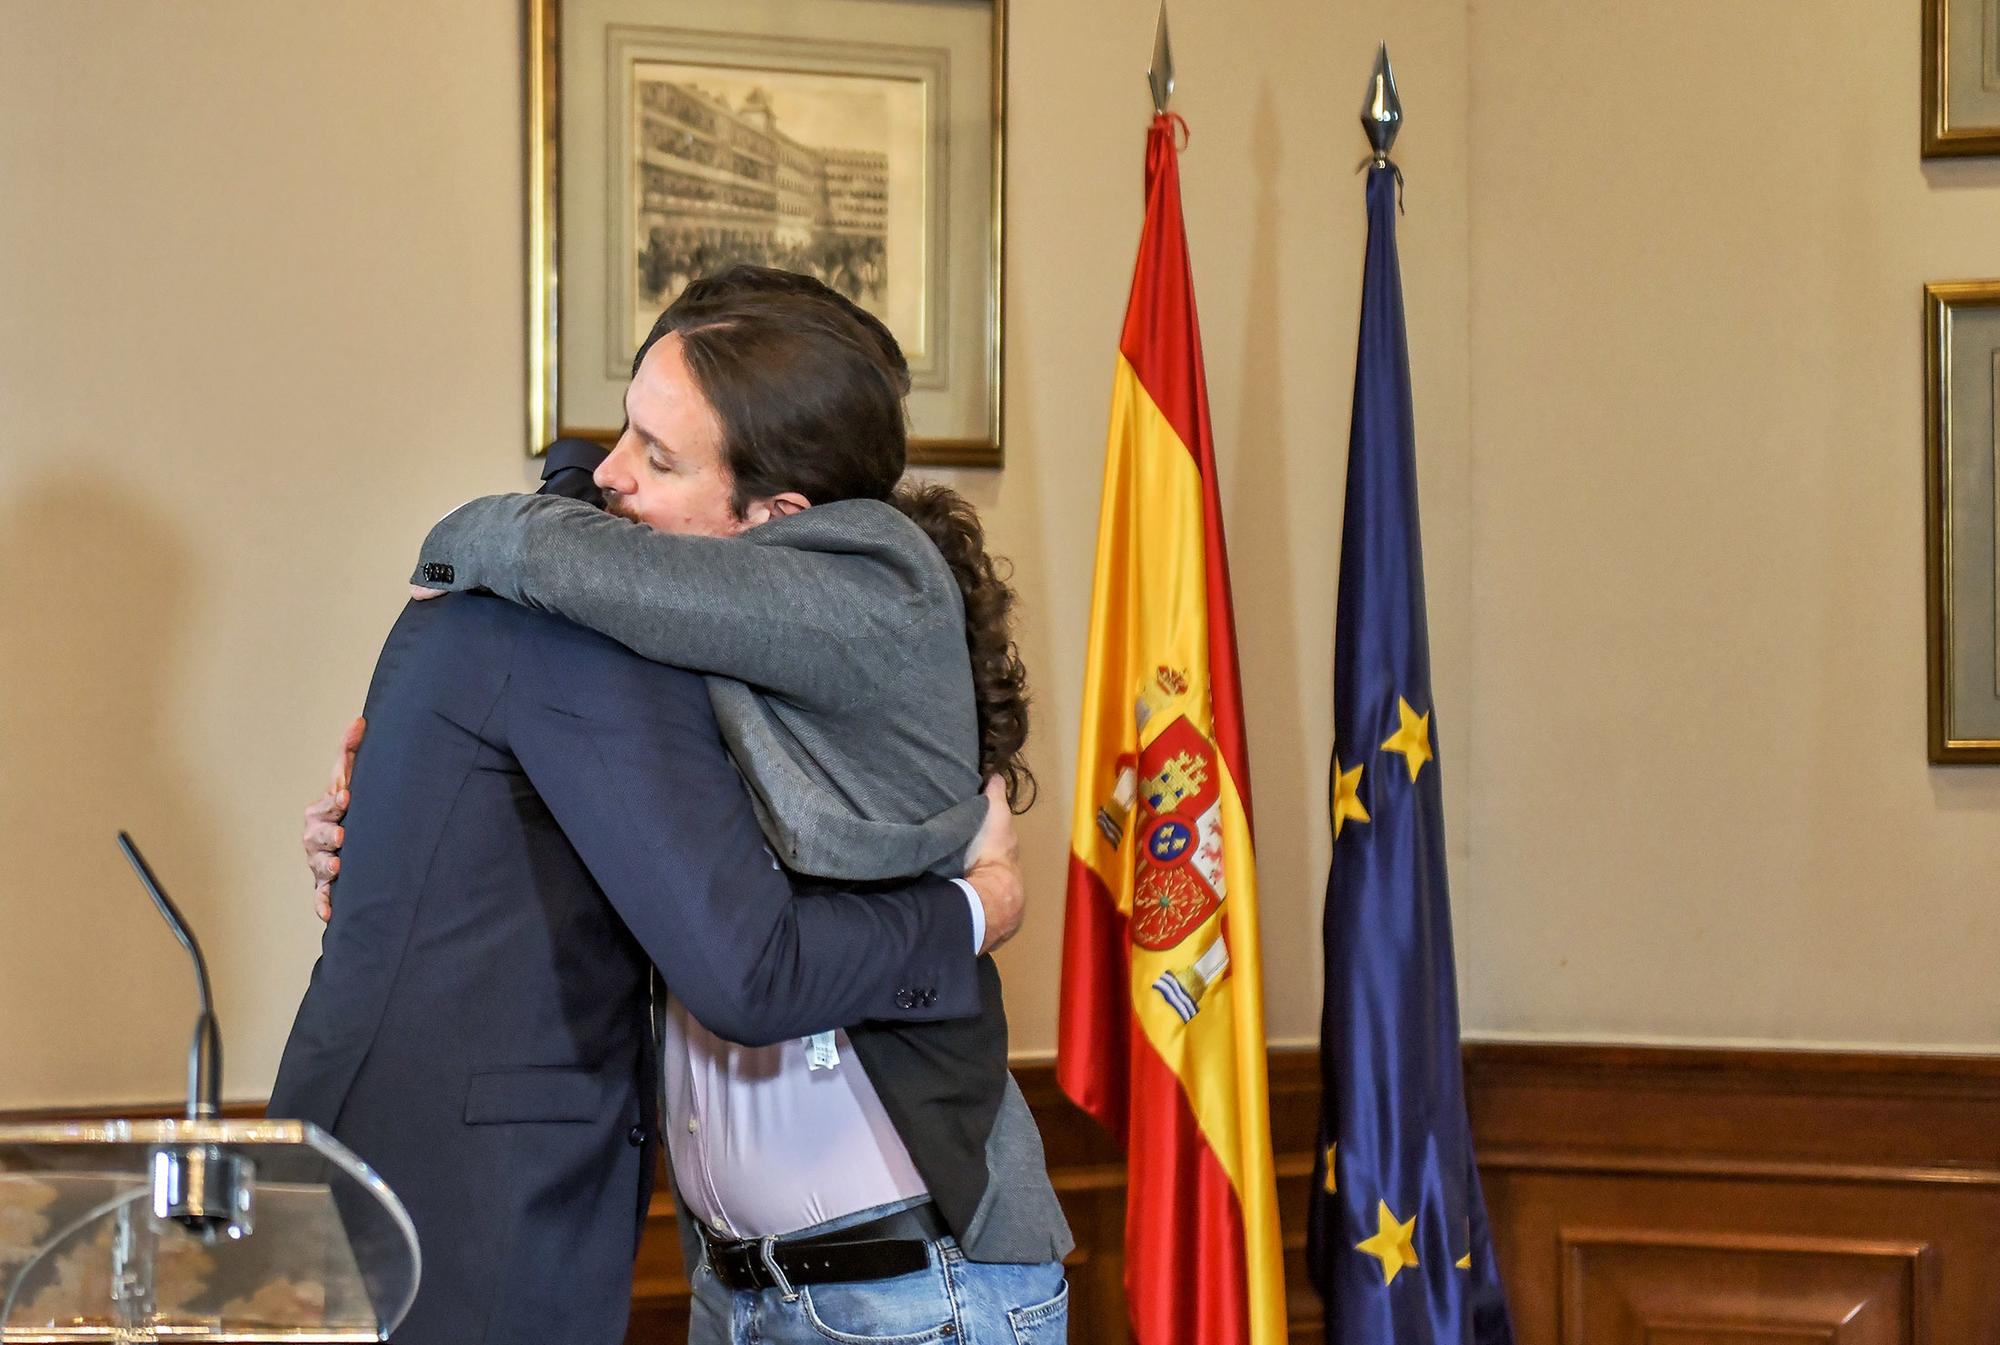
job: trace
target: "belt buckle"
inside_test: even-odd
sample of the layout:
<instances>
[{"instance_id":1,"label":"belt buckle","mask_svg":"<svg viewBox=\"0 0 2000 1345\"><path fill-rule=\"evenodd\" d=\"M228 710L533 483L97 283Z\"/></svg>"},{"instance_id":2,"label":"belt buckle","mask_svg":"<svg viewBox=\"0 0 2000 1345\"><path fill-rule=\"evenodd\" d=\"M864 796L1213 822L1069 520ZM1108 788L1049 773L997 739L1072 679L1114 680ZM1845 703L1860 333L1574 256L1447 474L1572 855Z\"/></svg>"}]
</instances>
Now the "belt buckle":
<instances>
[{"instance_id":1,"label":"belt buckle","mask_svg":"<svg viewBox=\"0 0 2000 1345\"><path fill-rule=\"evenodd\" d=\"M774 1234L758 1240L755 1245L758 1259L773 1282L773 1286L780 1291L784 1302L793 1303L799 1299L799 1293L779 1265L775 1255L775 1249L778 1239Z\"/></svg>"},{"instance_id":2,"label":"belt buckle","mask_svg":"<svg viewBox=\"0 0 2000 1345\"><path fill-rule=\"evenodd\" d=\"M756 1292L764 1288L757 1251L757 1243L749 1240L721 1240L706 1224L696 1223L710 1267L727 1289Z\"/></svg>"}]
</instances>

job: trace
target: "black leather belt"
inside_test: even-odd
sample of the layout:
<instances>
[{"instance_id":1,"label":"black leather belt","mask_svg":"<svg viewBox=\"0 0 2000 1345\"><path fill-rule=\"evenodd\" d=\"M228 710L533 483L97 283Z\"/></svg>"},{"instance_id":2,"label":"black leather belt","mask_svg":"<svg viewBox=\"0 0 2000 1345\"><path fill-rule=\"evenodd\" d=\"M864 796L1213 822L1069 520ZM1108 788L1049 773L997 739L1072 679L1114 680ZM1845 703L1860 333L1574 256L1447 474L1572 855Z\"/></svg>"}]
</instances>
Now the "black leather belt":
<instances>
[{"instance_id":1,"label":"black leather belt","mask_svg":"<svg viewBox=\"0 0 2000 1345\"><path fill-rule=\"evenodd\" d=\"M923 1270L930 1262L925 1244L950 1235L934 1204L928 1202L866 1223L807 1238L718 1241L706 1226L700 1229L708 1267L723 1286L733 1291L790 1290L796 1286L879 1280Z\"/></svg>"}]
</instances>

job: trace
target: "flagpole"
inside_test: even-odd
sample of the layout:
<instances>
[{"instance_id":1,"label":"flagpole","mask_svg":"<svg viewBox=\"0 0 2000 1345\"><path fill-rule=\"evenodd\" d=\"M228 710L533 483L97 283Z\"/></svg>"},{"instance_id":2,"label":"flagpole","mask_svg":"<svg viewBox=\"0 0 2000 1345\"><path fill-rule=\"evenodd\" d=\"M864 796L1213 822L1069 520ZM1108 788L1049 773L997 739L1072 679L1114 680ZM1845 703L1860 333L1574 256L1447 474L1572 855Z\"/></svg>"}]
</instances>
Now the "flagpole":
<instances>
[{"instance_id":1,"label":"flagpole","mask_svg":"<svg viewBox=\"0 0 2000 1345\"><path fill-rule=\"evenodd\" d=\"M1057 1073L1062 1090L1121 1143L1127 1166L1123 1275L1130 1334L1136 1345L1286 1345L1283 1243L1271 1142L1262 965L1241 681L1215 455L1181 192L1171 42L1162 6L1147 81L1153 110L1146 136L1144 216L1113 376L1084 677L1066 890Z\"/></svg>"},{"instance_id":2,"label":"flagpole","mask_svg":"<svg viewBox=\"0 0 2000 1345\"><path fill-rule=\"evenodd\" d=\"M1322 1015L1320 1125L1308 1198L1308 1269L1323 1302L1326 1345L1514 1345L1465 1107L1443 807L1424 589L1409 344L1395 236L1402 176L1390 153L1404 117L1386 44L1379 45L1361 113L1368 140L1365 246L1336 597L1329 819L1334 837L1323 916L1325 970Z\"/></svg>"}]
</instances>

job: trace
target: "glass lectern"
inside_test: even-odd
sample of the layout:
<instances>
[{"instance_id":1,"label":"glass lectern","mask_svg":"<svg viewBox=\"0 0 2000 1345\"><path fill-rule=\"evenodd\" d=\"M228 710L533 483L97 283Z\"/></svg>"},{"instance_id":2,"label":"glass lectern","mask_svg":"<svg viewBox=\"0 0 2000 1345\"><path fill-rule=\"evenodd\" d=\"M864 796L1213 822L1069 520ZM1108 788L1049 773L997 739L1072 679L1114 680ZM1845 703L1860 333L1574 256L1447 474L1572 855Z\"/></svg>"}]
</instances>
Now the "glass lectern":
<instances>
[{"instance_id":1,"label":"glass lectern","mask_svg":"<svg viewBox=\"0 0 2000 1345\"><path fill-rule=\"evenodd\" d=\"M410 1307L421 1274L416 1236L406 1211L384 1183L347 1149L312 1125L294 1121L205 1119L0 1125L0 1345L52 1345L73 1342L368 1342L386 1340Z\"/></svg>"}]
</instances>

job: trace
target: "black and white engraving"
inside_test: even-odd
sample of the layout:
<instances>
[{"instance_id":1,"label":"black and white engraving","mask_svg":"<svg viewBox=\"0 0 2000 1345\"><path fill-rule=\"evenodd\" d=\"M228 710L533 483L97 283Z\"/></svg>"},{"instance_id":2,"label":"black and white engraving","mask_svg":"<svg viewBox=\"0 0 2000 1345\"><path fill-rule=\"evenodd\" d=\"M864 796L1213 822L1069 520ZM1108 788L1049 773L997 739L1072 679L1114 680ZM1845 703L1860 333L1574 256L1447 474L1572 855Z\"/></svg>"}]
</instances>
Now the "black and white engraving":
<instances>
[{"instance_id":1,"label":"black and white engraving","mask_svg":"<svg viewBox=\"0 0 2000 1345\"><path fill-rule=\"evenodd\" d=\"M740 261L812 274L883 318L914 356L922 350L924 262L922 88L916 81L643 61L633 66L635 135L633 335L641 340L659 311L692 279Z\"/></svg>"}]
</instances>

